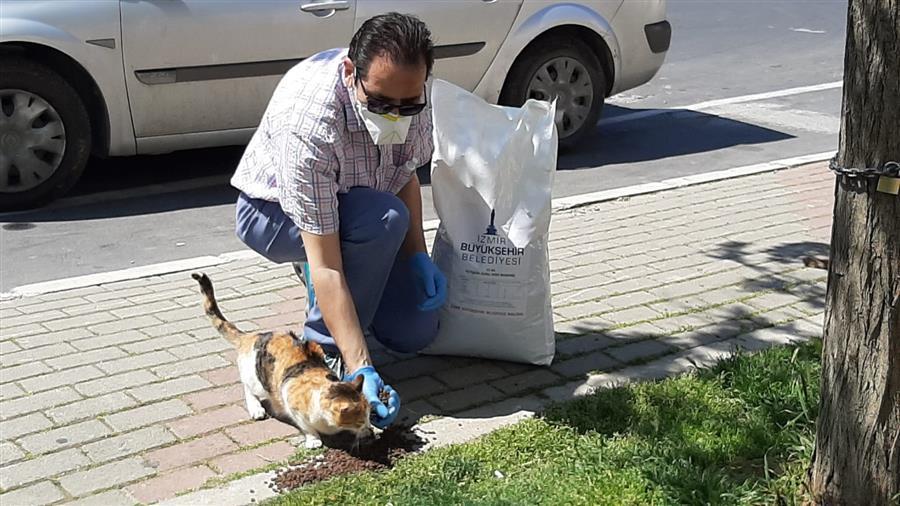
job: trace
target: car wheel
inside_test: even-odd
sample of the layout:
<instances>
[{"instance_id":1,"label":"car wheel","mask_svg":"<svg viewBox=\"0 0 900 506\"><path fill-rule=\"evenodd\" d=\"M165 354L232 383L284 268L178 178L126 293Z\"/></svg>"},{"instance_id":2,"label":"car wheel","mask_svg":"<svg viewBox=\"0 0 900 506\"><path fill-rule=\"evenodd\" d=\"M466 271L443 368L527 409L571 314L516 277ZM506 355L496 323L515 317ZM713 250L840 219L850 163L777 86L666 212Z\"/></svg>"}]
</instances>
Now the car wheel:
<instances>
[{"instance_id":1,"label":"car wheel","mask_svg":"<svg viewBox=\"0 0 900 506\"><path fill-rule=\"evenodd\" d=\"M549 100L557 98L556 124L561 148L568 149L575 147L580 139L595 128L602 109L606 89L606 79L600 60L586 43L576 38L552 36L531 45L519 56L508 75L498 103L505 105L520 106L528 99Z\"/></svg>"},{"instance_id":2,"label":"car wheel","mask_svg":"<svg viewBox=\"0 0 900 506\"><path fill-rule=\"evenodd\" d=\"M3 70L0 74L0 209L9 210L33 207L65 194L77 181L82 174L90 153L91 137L89 115L79 95L61 76L42 64L16 58L3 58L0 63Z\"/></svg>"}]
</instances>

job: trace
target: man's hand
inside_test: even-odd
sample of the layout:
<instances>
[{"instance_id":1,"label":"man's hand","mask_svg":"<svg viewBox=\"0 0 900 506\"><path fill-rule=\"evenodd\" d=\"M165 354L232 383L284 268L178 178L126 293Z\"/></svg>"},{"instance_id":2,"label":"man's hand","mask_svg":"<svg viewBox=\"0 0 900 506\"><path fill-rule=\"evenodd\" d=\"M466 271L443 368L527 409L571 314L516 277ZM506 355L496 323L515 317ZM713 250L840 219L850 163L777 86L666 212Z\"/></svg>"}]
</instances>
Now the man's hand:
<instances>
[{"instance_id":1,"label":"man's hand","mask_svg":"<svg viewBox=\"0 0 900 506\"><path fill-rule=\"evenodd\" d=\"M447 296L447 281L445 276L432 261L427 253L420 252L413 255L410 260L412 264L414 274L416 279L420 294L424 300L418 306L419 311L431 311L439 309L445 303Z\"/></svg>"},{"instance_id":2,"label":"man's hand","mask_svg":"<svg viewBox=\"0 0 900 506\"><path fill-rule=\"evenodd\" d=\"M399 414L400 406L400 397L390 386L384 385L383 381L373 366L366 366L358 369L353 373L346 376L343 381L350 381L361 375L364 379L362 392L370 404L373 416L372 424L380 429L384 429L393 423ZM380 395L382 390L390 396L386 405L381 399Z\"/></svg>"}]
</instances>

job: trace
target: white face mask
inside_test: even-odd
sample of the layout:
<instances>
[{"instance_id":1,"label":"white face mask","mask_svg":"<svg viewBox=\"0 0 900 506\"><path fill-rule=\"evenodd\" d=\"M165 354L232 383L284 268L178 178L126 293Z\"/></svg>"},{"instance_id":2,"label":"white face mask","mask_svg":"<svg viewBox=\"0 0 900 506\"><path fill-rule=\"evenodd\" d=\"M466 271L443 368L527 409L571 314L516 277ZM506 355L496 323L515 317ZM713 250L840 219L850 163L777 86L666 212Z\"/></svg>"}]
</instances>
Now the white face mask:
<instances>
[{"instance_id":1,"label":"white face mask","mask_svg":"<svg viewBox=\"0 0 900 506\"><path fill-rule=\"evenodd\" d=\"M356 98L354 92L354 100L356 109L362 118L369 133L376 145L382 145L401 144L405 143L412 117L410 116L402 116L391 114L377 114L370 111Z\"/></svg>"}]
</instances>

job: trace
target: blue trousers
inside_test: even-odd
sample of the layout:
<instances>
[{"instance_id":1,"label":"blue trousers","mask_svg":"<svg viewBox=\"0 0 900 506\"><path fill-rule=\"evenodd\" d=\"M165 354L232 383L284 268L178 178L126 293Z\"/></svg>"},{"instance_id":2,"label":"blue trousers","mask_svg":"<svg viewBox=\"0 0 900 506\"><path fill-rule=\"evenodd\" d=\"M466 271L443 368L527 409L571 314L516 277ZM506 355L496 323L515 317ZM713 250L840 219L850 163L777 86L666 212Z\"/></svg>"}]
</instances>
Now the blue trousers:
<instances>
[{"instance_id":1,"label":"blue trousers","mask_svg":"<svg viewBox=\"0 0 900 506\"><path fill-rule=\"evenodd\" d=\"M344 273L363 331L369 330L379 342L388 348L399 352L410 353L421 350L435 339L438 328L438 311L422 312L417 309L420 297L409 260L398 254L405 239L410 220L408 208L396 195L360 187L338 195L340 226L339 233ZM282 210L279 203L250 198L241 192L236 205L236 234L248 247L275 263L306 262L306 255L298 227ZM316 298L314 305L310 308L304 328L305 337L320 344L331 354L338 350L326 325Z\"/></svg>"}]
</instances>

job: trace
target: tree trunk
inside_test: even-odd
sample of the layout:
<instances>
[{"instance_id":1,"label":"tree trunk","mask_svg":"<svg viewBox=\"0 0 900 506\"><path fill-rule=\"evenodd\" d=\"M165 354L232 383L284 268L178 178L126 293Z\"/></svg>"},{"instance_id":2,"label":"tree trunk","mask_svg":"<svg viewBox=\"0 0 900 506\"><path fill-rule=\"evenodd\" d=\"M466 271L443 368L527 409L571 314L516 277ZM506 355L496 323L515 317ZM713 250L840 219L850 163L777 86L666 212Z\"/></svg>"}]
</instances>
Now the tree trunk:
<instances>
[{"instance_id":1,"label":"tree trunk","mask_svg":"<svg viewBox=\"0 0 900 506\"><path fill-rule=\"evenodd\" d=\"M876 191L877 179L837 177L826 304L821 399L810 488L817 504L883 505L900 503L900 197ZM900 0L850 0L844 75L842 122L838 164L847 167L880 167L889 161L900 161Z\"/></svg>"}]
</instances>

